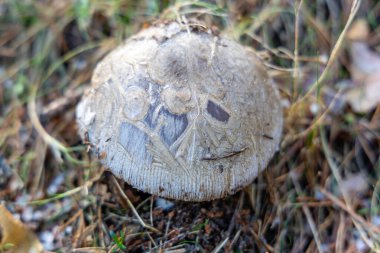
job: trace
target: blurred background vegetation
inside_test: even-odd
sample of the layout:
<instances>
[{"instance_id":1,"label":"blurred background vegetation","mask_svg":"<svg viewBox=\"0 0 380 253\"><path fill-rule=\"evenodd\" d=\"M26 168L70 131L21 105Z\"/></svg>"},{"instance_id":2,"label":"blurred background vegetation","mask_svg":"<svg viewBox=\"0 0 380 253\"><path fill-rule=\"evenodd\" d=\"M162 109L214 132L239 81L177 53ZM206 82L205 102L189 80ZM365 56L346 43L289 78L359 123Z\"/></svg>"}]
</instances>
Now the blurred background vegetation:
<instances>
[{"instance_id":1,"label":"blurred background vegetation","mask_svg":"<svg viewBox=\"0 0 380 253\"><path fill-rule=\"evenodd\" d=\"M319 0L313 1L279 0L153 1L111 0L0 0L0 202L26 225L33 230L46 250L62 252L316 252L380 252L379 163L380 129L380 111L377 98L366 96L365 88L370 86L366 76L372 76L376 83L380 83L380 78L375 74L380 72L380 2L376 0ZM193 19L201 20L211 29L233 38L254 49L280 88L286 117L282 147L267 170L251 185L235 195L222 200L192 204L174 201L164 204L162 199L140 192L121 182L125 195L121 194L112 182L111 177L87 152L87 148L77 134L75 119L75 106L88 85L96 63L126 38L153 23L169 20L184 22ZM355 107L359 98L348 96L359 88L365 101L375 101L368 107ZM131 201L142 219L160 232L142 226L125 199ZM0 252L4 247L4 235L0 234ZM351 25L351 21L360 19L362 25ZM373 91L380 90L380 86L371 85ZM35 239L25 240L33 247Z\"/></svg>"}]
</instances>

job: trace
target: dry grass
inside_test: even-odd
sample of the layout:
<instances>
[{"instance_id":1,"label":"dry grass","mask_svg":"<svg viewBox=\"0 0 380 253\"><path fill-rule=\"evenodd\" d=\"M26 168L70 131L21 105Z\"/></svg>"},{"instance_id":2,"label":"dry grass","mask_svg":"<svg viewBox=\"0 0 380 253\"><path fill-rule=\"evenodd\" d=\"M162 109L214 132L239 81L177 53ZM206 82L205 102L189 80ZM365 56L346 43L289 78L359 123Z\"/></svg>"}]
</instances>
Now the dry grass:
<instances>
[{"instance_id":1,"label":"dry grass","mask_svg":"<svg viewBox=\"0 0 380 253\"><path fill-rule=\"evenodd\" d=\"M0 180L0 200L14 213L18 213L24 222L35 230L48 250L63 252L302 252L380 252L380 184L378 180L380 175L379 149L380 143L380 106L365 114L354 113L341 99L342 90L338 82L349 77L350 60L347 54L345 35L352 21L358 16L366 18L371 27L370 46L379 49L380 2L376 1L341 0L333 1L262 1L258 0L226 1L146 1L116 0L112 1L0 0L0 159L4 159L13 172L12 176ZM164 210L157 204L158 198L136 191L127 185L114 182L114 177L103 170L89 154L76 133L75 106L81 94L88 84L95 65L106 53L127 37L158 19L189 19L194 17L201 19L210 26L250 47L255 48L277 82L285 105L286 121L281 149L265 172L251 185L235 195L222 200L195 204L174 201L174 207ZM0 161L0 171L7 167Z\"/></svg>"}]
</instances>

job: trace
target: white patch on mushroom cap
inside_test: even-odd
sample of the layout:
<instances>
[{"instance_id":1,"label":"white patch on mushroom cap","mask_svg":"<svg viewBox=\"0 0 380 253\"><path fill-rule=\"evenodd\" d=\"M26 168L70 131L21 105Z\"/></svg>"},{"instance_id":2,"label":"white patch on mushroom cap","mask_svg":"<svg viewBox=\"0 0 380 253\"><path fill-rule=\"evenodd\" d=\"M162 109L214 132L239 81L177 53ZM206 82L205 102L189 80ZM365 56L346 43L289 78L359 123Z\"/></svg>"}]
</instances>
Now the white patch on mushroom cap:
<instances>
[{"instance_id":1,"label":"white patch on mushroom cap","mask_svg":"<svg viewBox=\"0 0 380 253\"><path fill-rule=\"evenodd\" d=\"M133 86L126 89L126 93L125 104L123 112L124 112L127 118L134 121L140 120L144 118L149 108L149 97L146 91L140 87Z\"/></svg>"},{"instance_id":2,"label":"white patch on mushroom cap","mask_svg":"<svg viewBox=\"0 0 380 253\"><path fill-rule=\"evenodd\" d=\"M83 100L78 104L76 114L79 121L81 121L83 126L87 126L91 124L95 119L95 117L96 113L92 111L90 106L88 106L88 100Z\"/></svg>"}]
</instances>

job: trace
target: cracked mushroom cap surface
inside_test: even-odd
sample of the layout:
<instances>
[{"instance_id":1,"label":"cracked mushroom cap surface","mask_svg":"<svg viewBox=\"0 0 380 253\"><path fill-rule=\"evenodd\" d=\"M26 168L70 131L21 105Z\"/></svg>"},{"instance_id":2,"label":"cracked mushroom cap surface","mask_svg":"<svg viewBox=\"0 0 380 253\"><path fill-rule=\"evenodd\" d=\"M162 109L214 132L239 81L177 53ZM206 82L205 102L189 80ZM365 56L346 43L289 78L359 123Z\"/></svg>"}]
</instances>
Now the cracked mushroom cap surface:
<instances>
[{"instance_id":1,"label":"cracked mushroom cap surface","mask_svg":"<svg viewBox=\"0 0 380 253\"><path fill-rule=\"evenodd\" d=\"M220 198L233 193L252 182L266 166L278 148L282 132L283 118L279 93L260 62L255 56L253 52L230 39L214 35L206 30L174 22L151 27L139 33L111 52L97 65L92 78L92 87L83 97L77 108L77 120L82 138L86 137L91 144L92 150L111 171L137 189L159 196L188 201L201 201Z\"/></svg>"}]
</instances>

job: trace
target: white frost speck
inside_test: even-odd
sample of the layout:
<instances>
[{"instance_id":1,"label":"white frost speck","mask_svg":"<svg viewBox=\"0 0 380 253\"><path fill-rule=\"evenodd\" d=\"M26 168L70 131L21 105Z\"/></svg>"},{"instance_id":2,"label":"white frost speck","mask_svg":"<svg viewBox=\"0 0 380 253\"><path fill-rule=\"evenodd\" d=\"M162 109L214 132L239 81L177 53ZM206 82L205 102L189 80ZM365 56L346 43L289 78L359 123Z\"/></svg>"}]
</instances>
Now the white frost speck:
<instances>
[{"instance_id":1,"label":"white frost speck","mask_svg":"<svg viewBox=\"0 0 380 253\"><path fill-rule=\"evenodd\" d=\"M25 207L23 210L22 215L22 219L26 222L30 222L32 220L33 216L33 209L30 207Z\"/></svg>"},{"instance_id":2,"label":"white frost speck","mask_svg":"<svg viewBox=\"0 0 380 253\"><path fill-rule=\"evenodd\" d=\"M54 245L54 237L53 233L52 233L48 231L44 231L39 234L39 238L45 249L46 250L53 250L55 248Z\"/></svg>"},{"instance_id":3,"label":"white frost speck","mask_svg":"<svg viewBox=\"0 0 380 253\"><path fill-rule=\"evenodd\" d=\"M319 112L320 106L316 103L312 103L310 106L310 110L313 115L315 115Z\"/></svg>"},{"instance_id":4,"label":"white frost speck","mask_svg":"<svg viewBox=\"0 0 380 253\"><path fill-rule=\"evenodd\" d=\"M372 223L376 226L380 226L380 216L376 216L372 218Z\"/></svg>"},{"instance_id":5,"label":"white frost speck","mask_svg":"<svg viewBox=\"0 0 380 253\"><path fill-rule=\"evenodd\" d=\"M359 253L360 252L366 252L368 249L367 245L365 243L362 239L358 239L355 241L355 245Z\"/></svg>"},{"instance_id":6,"label":"white frost speck","mask_svg":"<svg viewBox=\"0 0 380 253\"><path fill-rule=\"evenodd\" d=\"M281 106L284 108L289 108L290 106L290 101L287 99L281 99Z\"/></svg>"},{"instance_id":7,"label":"white frost speck","mask_svg":"<svg viewBox=\"0 0 380 253\"><path fill-rule=\"evenodd\" d=\"M64 181L65 178L64 177L63 173L62 173L57 176L56 176L48 187L47 192L49 195L53 195L53 194L57 193L60 186Z\"/></svg>"},{"instance_id":8,"label":"white frost speck","mask_svg":"<svg viewBox=\"0 0 380 253\"><path fill-rule=\"evenodd\" d=\"M156 201L156 207L163 209L165 211L169 210L170 209L174 206L174 202L167 200L163 198L158 198Z\"/></svg>"},{"instance_id":9,"label":"white frost speck","mask_svg":"<svg viewBox=\"0 0 380 253\"><path fill-rule=\"evenodd\" d=\"M319 55L321 56L319 57L321 62L326 64L327 63L329 58L326 54L321 54L323 55Z\"/></svg>"}]
</instances>

